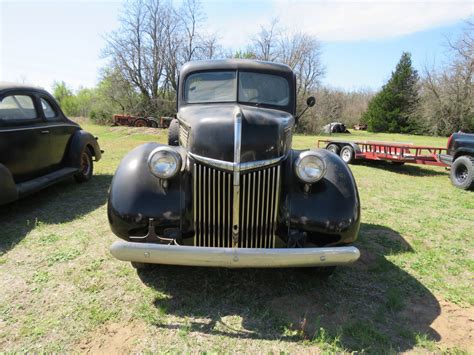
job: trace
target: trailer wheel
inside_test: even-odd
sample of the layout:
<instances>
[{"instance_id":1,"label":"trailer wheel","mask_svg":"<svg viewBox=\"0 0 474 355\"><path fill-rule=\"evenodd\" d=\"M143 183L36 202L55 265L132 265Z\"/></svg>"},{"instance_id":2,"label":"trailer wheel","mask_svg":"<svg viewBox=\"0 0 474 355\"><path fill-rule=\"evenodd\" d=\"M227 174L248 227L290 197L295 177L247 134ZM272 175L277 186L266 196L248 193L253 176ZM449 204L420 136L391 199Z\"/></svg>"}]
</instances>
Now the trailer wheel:
<instances>
[{"instance_id":1,"label":"trailer wheel","mask_svg":"<svg viewBox=\"0 0 474 355\"><path fill-rule=\"evenodd\" d=\"M451 167L451 181L453 185L457 187L465 190L474 189L474 157L466 156L459 156L454 162Z\"/></svg>"},{"instance_id":2,"label":"trailer wheel","mask_svg":"<svg viewBox=\"0 0 474 355\"><path fill-rule=\"evenodd\" d=\"M340 154L341 159L347 164L353 163L355 155L354 150L351 146L347 145L341 149Z\"/></svg>"},{"instance_id":3,"label":"trailer wheel","mask_svg":"<svg viewBox=\"0 0 474 355\"><path fill-rule=\"evenodd\" d=\"M336 144L329 144L326 148L327 150L336 154L337 155L339 155L340 151L340 147Z\"/></svg>"},{"instance_id":4,"label":"trailer wheel","mask_svg":"<svg viewBox=\"0 0 474 355\"><path fill-rule=\"evenodd\" d=\"M139 118L137 119L133 122L133 126L138 127L148 127L148 123L145 119Z\"/></svg>"},{"instance_id":5,"label":"trailer wheel","mask_svg":"<svg viewBox=\"0 0 474 355\"><path fill-rule=\"evenodd\" d=\"M179 146L179 122L177 119L173 119L170 124L170 125L168 129L168 144L172 146Z\"/></svg>"}]
</instances>

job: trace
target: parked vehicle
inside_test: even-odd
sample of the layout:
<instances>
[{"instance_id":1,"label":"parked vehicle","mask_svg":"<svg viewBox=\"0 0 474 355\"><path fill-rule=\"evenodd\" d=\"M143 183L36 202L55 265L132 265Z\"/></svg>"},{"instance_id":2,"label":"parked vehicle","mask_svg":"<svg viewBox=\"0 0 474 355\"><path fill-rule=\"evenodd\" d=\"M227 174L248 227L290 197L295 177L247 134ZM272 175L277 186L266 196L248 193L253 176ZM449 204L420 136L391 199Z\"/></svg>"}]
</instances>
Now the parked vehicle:
<instances>
[{"instance_id":1,"label":"parked vehicle","mask_svg":"<svg viewBox=\"0 0 474 355\"><path fill-rule=\"evenodd\" d=\"M318 140L317 147L322 147L340 156L345 163L349 164L358 160L385 160L400 165L407 163L415 164L439 166L444 167L451 167L451 180L454 186L464 189L474 189L474 134L459 133L455 133L448 138L447 148L428 146L419 146L408 143L360 141L326 140Z\"/></svg>"},{"instance_id":2,"label":"parked vehicle","mask_svg":"<svg viewBox=\"0 0 474 355\"><path fill-rule=\"evenodd\" d=\"M93 157L97 162L101 157L101 151L96 139L90 133L83 131L79 125L66 117L53 97L42 89L12 84L0 83L0 205L11 202L52 184L64 178L73 176L77 182L84 182L91 179L93 172Z\"/></svg>"},{"instance_id":3,"label":"parked vehicle","mask_svg":"<svg viewBox=\"0 0 474 355\"><path fill-rule=\"evenodd\" d=\"M287 65L248 60L192 61L184 65L180 72L177 99L179 129L178 146L149 143L134 149L121 162L112 181L108 203L108 216L111 229L122 240L112 243L111 252L118 259L131 262L136 267L146 267L147 263L238 268L243 267L282 267L331 266L353 263L359 258L359 250L351 245L357 238L360 221L360 204L356 184L350 170L340 158L324 150L294 150L291 146L293 129L298 119L296 115L296 76ZM314 106L315 101L312 97L307 100L308 107Z\"/></svg>"},{"instance_id":4,"label":"parked vehicle","mask_svg":"<svg viewBox=\"0 0 474 355\"><path fill-rule=\"evenodd\" d=\"M323 127L323 132L328 134L333 133L350 133L346 127L345 124L338 122L333 122L328 124Z\"/></svg>"},{"instance_id":5,"label":"parked vehicle","mask_svg":"<svg viewBox=\"0 0 474 355\"><path fill-rule=\"evenodd\" d=\"M168 128L173 117L161 117L159 120L153 117L146 117L130 115L122 114L114 114L113 117L113 126L122 126L143 127L164 128Z\"/></svg>"},{"instance_id":6,"label":"parked vehicle","mask_svg":"<svg viewBox=\"0 0 474 355\"><path fill-rule=\"evenodd\" d=\"M474 134L469 134L459 132L461 133L455 133L450 136L447 146L447 154L439 156L443 162L451 167L451 181L453 185L459 188L467 190L474 190Z\"/></svg>"}]
</instances>

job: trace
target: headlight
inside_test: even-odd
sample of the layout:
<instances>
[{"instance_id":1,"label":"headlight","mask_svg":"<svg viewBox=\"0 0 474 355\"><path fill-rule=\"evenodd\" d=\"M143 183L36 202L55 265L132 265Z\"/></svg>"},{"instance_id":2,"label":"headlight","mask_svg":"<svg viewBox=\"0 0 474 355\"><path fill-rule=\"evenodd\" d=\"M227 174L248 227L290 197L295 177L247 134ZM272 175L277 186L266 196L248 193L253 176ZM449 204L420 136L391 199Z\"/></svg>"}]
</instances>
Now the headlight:
<instances>
[{"instance_id":1,"label":"headlight","mask_svg":"<svg viewBox=\"0 0 474 355\"><path fill-rule=\"evenodd\" d=\"M307 151L302 153L301 153L295 163L295 172L298 177L302 182L307 183L314 183L318 181L325 175L326 169L326 165L322 157L317 153L313 151Z\"/></svg>"},{"instance_id":2,"label":"headlight","mask_svg":"<svg viewBox=\"0 0 474 355\"><path fill-rule=\"evenodd\" d=\"M164 146L154 149L150 154L148 160L148 166L152 174L159 178L168 179L174 176L178 173L181 168L181 164L182 162L180 154L173 149L169 147Z\"/></svg>"}]
</instances>

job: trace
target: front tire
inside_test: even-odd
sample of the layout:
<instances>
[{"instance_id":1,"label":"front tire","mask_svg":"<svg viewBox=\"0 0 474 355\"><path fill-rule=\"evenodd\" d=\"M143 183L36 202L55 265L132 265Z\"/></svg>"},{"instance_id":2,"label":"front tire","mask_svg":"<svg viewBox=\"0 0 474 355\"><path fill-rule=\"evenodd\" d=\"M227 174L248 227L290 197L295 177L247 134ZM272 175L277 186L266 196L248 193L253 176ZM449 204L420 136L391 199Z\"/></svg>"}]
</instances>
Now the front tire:
<instances>
[{"instance_id":1,"label":"front tire","mask_svg":"<svg viewBox=\"0 0 474 355\"><path fill-rule=\"evenodd\" d=\"M88 181L92 178L93 172L93 164L92 155L88 148L86 147L85 147L81 154L81 158L80 169L74 176L75 179L77 183L82 183Z\"/></svg>"},{"instance_id":2,"label":"front tire","mask_svg":"<svg viewBox=\"0 0 474 355\"><path fill-rule=\"evenodd\" d=\"M349 164L353 163L355 157L355 153L353 148L351 146L347 145L341 149L340 154L341 159L347 164Z\"/></svg>"},{"instance_id":3,"label":"front tire","mask_svg":"<svg viewBox=\"0 0 474 355\"><path fill-rule=\"evenodd\" d=\"M177 119L173 119L170 124L168 130L168 144L172 146L179 146L179 122Z\"/></svg>"},{"instance_id":4,"label":"front tire","mask_svg":"<svg viewBox=\"0 0 474 355\"><path fill-rule=\"evenodd\" d=\"M474 157L466 156L459 156L454 162L451 167L451 181L454 186L461 189L468 190L474 190Z\"/></svg>"}]
</instances>

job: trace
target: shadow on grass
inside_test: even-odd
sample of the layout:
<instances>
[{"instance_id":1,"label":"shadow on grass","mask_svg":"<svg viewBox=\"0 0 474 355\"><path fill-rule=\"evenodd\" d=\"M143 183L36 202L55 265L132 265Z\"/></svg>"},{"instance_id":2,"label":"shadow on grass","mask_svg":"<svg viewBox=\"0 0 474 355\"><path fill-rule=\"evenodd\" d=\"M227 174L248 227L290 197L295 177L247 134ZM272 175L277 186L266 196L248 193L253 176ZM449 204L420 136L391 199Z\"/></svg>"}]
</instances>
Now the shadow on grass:
<instances>
[{"instance_id":1,"label":"shadow on grass","mask_svg":"<svg viewBox=\"0 0 474 355\"><path fill-rule=\"evenodd\" d=\"M90 181L82 184L75 183L73 179L67 179L29 196L10 204L0 207L0 255L12 248L25 237L25 235L39 224L59 224L73 220L96 209L106 203L107 197L107 192L112 179L112 175L95 175Z\"/></svg>"},{"instance_id":2,"label":"shadow on grass","mask_svg":"<svg viewBox=\"0 0 474 355\"><path fill-rule=\"evenodd\" d=\"M423 165L407 164L399 165L385 161L376 161L360 160L355 163L358 165L381 169L395 173L406 175L423 177L436 176L444 175L448 177L449 176L443 167L437 167L437 170L426 169Z\"/></svg>"},{"instance_id":3,"label":"shadow on grass","mask_svg":"<svg viewBox=\"0 0 474 355\"><path fill-rule=\"evenodd\" d=\"M401 351L413 348L419 335L438 341L440 336L429 326L440 313L440 307L435 297L416 279L389 261L385 256L401 253L409 253L413 250L397 232L380 225L362 224L360 239L361 259L354 265L340 268L327 280L317 278L311 269L229 269L162 266L146 271L139 271L138 275L144 283L165 296L158 296L153 303L161 314L178 316L187 319L186 323L155 322L155 326L229 337L277 340L295 342L307 341L334 349L343 348L352 351L385 351L390 348Z\"/></svg>"}]
</instances>

